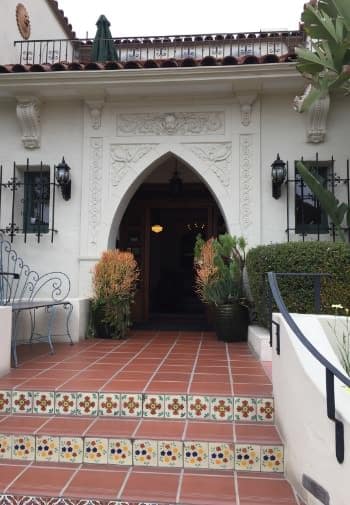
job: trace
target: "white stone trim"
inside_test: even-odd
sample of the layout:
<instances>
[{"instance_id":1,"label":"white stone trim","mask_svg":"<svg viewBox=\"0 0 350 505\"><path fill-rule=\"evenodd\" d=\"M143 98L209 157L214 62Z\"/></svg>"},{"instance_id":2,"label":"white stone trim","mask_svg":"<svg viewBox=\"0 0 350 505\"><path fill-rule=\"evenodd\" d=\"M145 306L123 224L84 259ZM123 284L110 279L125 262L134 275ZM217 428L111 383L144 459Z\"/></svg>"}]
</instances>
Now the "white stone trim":
<instances>
[{"instance_id":1,"label":"white stone trim","mask_svg":"<svg viewBox=\"0 0 350 505\"><path fill-rule=\"evenodd\" d=\"M17 103L16 112L22 132L22 141L25 148L30 149L40 148L41 136L40 109L40 102L37 97L29 96L27 97L17 97Z\"/></svg>"}]
</instances>

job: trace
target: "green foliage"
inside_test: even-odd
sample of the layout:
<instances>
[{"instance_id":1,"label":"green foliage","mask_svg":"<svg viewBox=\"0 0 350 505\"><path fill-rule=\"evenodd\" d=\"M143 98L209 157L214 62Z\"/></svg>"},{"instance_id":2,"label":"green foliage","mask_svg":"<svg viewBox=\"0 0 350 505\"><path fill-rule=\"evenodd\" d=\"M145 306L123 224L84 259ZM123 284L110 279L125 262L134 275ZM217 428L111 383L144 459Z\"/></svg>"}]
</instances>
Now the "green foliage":
<instances>
[{"instance_id":1,"label":"green foliage","mask_svg":"<svg viewBox=\"0 0 350 505\"><path fill-rule=\"evenodd\" d=\"M350 206L344 203L340 203L335 197L332 192L325 188L319 181L302 162L297 162L297 169L304 181L315 195L319 201L322 208L327 214L337 229L340 238L343 242L347 241L345 235L341 227L345 216L346 217L347 225L350 226Z\"/></svg>"},{"instance_id":2,"label":"green foliage","mask_svg":"<svg viewBox=\"0 0 350 505\"><path fill-rule=\"evenodd\" d=\"M297 68L302 74L312 82L313 88L303 105L302 110L306 110L319 98L334 89L341 88L348 92L350 91L350 75L348 71L348 65L350 61L350 0L320 0L317 5L306 4L302 17L302 21L306 32L312 40L311 50L304 48L297 48L298 61Z\"/></svg>"},{"instance_id":3,"label":"green foliage","mask_svg":"<svg viewBox=\"0 0 350 505\"><path fill-rule=\"evenodd\" d=\"M332 274L332 278L323 278L321 292L321 307L323 312L332 314L331 305L340 302L345 306L350 307L350 249L346 244L329 242L289 242L289 243L260 246L250 250L247 255L247 268L249 283L257 314L258 322L267 327L268 319L268 286L266 273L270 271L279 272L319 272ZM279 278L278 283L289 312L314 313L314 302L313 283L311 279L303 278Z\"/></svg>"}]
</instances>

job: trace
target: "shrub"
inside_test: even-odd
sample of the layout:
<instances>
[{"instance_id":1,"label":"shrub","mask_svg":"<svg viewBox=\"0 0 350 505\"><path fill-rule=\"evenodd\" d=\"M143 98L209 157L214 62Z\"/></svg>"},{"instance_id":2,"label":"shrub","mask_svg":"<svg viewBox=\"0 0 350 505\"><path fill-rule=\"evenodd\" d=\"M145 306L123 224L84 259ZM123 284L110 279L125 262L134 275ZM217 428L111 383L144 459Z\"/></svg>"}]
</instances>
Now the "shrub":
<instances>
[{"instance_id":1,"label":"shrub","mask_svg":"<svg viewBox=\"0 0 350 505\"><path fill-rule=\"evenodd\" d=\"M281 272L309 272L330 273L332 278L322 278L321 285L321 311L327 313L332 313L331 306L335 303L340 303L345 306L350 307L350 247L344 243L322 242L291 242L287 243L259 246L250 250L247 255L247 270L250 288L254 302L258 322L266 327L268 322L268 285L266 273L270 271ZM279 278L278 281L281 293L289 312L314 313L314 295L312 278Z\"/></svg>"}]
</instances>

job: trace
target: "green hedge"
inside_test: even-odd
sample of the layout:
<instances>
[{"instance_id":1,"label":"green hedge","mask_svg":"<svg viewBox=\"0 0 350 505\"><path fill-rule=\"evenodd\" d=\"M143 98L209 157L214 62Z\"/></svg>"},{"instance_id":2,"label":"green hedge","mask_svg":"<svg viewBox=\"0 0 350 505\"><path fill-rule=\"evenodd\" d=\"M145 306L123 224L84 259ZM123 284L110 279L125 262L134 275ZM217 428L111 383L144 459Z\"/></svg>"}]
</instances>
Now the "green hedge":
<instances>
[{"instance_id":1,"label":"green hedge","mask_svg":"<svg viewBox=\"0 0 350 505\"><path fill-rule=\"evenodd\" d=\"M257 314L257 321L267 327L268 315L268 296L266 271L283 272L320 272L333 274L331 279L323 278L321 286L321 310L325 313L334 312L330 309L332 304L341 304L345 307L350 308L350 248L348 244L328 242L291 242L287 243L259 246L250 250L247 256L247 270L250 288ZM306 278L278 278L280 290L289 312L313 313L314 309L313 281Z\"/></svg>"}]
</instances>

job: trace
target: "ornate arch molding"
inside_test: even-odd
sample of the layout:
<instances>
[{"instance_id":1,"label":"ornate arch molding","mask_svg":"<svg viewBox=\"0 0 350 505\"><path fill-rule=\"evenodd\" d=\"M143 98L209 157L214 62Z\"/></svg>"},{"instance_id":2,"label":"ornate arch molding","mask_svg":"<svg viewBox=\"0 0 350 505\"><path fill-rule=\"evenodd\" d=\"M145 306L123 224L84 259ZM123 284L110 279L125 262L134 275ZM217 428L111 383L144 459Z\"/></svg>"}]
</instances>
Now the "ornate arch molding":
<instances>
[{"instance_id":1,"label":"ornate arch molding","mask_svg":"<svg viewBox=\"0 0 350 505\"><path fill-rule=\"evenodd\" d=\"M105 220L106 224L106 243L109 247L113 246L119 225L130 200L138 188L152 171L170 155L174 155L185 163L188 167L194 171L209 189L217 203L228 226L231 221L230 216L230 195L227 185L222 182L211 166L214 162L216 148L221 161L225 162L228 171L231 164L232 144L227 142L222 143L213 143L207 163L203 163L202 156L207 157L207 151L202 151L200 156L196 153L196 149L202 149L209 144L186 143L175 145L138 144L132 145L112 144L111 149L110 189L109 210ZM120 198L117 207L114 206L118 194ZM117 165L117 170L113 167L113 163Z\"/></svg>"}]
</instances>

